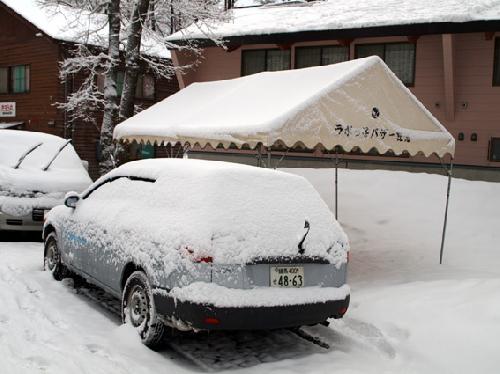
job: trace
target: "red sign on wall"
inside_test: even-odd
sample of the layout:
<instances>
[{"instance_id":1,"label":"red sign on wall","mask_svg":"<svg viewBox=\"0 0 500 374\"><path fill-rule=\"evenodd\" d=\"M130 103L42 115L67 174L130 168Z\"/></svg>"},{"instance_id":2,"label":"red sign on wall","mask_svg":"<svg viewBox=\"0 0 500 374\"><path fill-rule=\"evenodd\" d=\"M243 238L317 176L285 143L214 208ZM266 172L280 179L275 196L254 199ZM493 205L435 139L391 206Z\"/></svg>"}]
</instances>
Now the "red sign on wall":
<instances>
[{"instance_id":1,"label":"red sign on wall","mask_svg":"<svg viewBox=\"0 0 500 374\"><path fill-rule=\"evenodd\" d=\"M16 115L16 103L14 102L0 102L0 117L15 117Z\"/></svg>"}]
</instances>

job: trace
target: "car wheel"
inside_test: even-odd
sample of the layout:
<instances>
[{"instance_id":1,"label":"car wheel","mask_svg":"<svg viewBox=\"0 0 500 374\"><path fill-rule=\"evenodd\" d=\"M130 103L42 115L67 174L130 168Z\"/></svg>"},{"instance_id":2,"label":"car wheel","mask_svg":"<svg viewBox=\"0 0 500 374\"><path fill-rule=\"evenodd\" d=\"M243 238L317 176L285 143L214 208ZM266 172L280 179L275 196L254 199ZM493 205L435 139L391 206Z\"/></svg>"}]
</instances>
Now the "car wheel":
<instances>
[{"instance_id":1,"label":"car wheel","mask_svg":"<svg viewBox=\"0 0 500 374\"><path fill-rule=\"evenodd\" d=\"M65 277L67 273L66 268L63 264L61 260L60 252L58 246L55 233L53 232L47 236L45 240L44 259L44 270L51 272L53 277L57 280L61 280Z\"/></svg>"},{"instance_id":2,"label":"car wheel","mask_svg":"<svg viewBox=\"0 0 500 374\"><path fill-rule=\"evenodd\" d=\"M148 279L145 273L141 271L134 271L127 280L122 295L122 306L121 311L123 323L131 324L138 332L141 338L142 343L151 348L156 348L162 341L165 331L165 325L158 319L151 287Z\"/></svg>"}]
</instances>

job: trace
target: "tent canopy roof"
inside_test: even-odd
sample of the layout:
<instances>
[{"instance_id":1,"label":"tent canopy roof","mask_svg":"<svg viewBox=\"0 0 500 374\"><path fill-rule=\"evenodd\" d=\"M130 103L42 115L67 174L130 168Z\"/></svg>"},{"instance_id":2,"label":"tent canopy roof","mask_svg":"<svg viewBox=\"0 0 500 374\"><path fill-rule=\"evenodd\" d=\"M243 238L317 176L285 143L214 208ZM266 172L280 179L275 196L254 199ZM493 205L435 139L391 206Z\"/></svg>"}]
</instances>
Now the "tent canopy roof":
<instances>
[{"instance_id":1,"label":"tent canopy roof","mask_svg":"<svg viewBox=\"0 0 500 374\"><path fill-rule=\"evenodd\" d=\"M311 149L319 145L329 150L341 145L347 152L358 146L364 153L375 147L381 154L391 150L396 154L407 152L414 155L420 152L427 156L435 153L441 157L446 154L454 155L455 140L452 136L398 79L380 58L374 56L326 66L276 72L266 72L230 80L195 83L120 124L115 128L114 135L115 140L157 143L185 143L227 147L233 144L237 146L247 145L253 148L260 143L265 146L279 144L291 147L300 144Z\"/></svg>"}]
</instances>

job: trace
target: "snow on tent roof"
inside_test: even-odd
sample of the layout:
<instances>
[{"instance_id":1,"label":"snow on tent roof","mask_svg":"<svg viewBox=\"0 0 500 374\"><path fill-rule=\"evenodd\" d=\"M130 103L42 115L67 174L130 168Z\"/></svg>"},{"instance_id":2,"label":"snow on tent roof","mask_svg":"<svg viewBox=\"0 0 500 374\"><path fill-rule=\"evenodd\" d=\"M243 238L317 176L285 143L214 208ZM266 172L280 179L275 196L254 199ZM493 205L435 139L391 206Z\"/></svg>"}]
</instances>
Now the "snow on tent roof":
<instances>
[{"instance_id":1,"label":"snow on tent roof","mask_svg":"<svg viewBox=\"0 0 500 374\"><path fill-rule=\"evenodd\" d=\"M229 80L200 83L195 83L118 125L114 132L114 138L118 140L156 143L175 142L228 147L232 144L239 146L247 144L253 148L260 143L265 146L271 146L277 143L292 147L300 143L311 149L319 144L330 150L340 144L347 152L358 146L364 153L375 147L381 154L391 150L397 155L406 151L413 155L420 152L429 157L433 152L440 156L447 154L454 155L455 142L452 136L399 80L379 57L373 56L332 65L276 72L266 72Z\"/></svg>"},{"instance_id":2,"label":"snow on tent roof","mask_svg":"<svg viewBox=\"0 0 500 374\"><path fill-rule=\"evenodd\" d=\"M107 48L108 32L107 21L107 15L103 14L93 14L87 11L77 11L66 6L61 5L44 7L36 0L0 0L0 4L1 2L46 34L54 39L67 42L90 44ZM149 55L164 58L170 58L170 53L165 46L143 35L142 46L143 52Z\"/></svg>"},{"instance_id":3,"label":"snow on tent roof","mask_svg":"<svg viewBox=\"0 0 500 374\"><path fill-rule=\"evenodd\" d=\"M249 8L232 9L233 18L229 21L210 25L210 34L204 29L205 25L195 24L168 37L170 41L188 38L199 39L207 39L207 34L220 37L252 35L264 35L278 33L289 33L305 31L356 29L360 28L440 22L464 22L496 20L500 20L500 0L476 0L472 1L456 0L351 0L347 1L328 0L311 2L299 1L288 3Z\"/></svg>"}]
</instances>

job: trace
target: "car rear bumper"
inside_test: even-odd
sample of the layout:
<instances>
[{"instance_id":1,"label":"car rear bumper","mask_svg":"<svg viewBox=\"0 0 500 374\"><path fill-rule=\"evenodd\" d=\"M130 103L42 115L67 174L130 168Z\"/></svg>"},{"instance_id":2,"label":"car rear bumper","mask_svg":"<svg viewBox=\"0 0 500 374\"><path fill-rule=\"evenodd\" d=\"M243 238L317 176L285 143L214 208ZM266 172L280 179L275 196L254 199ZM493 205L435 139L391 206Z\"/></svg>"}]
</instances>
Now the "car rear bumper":
<instances>
[{"instance_id":1,"label":"car rear bumper","mask_svg":"<svg viewBox=\"0 0 500 374\"><path fill-rule=\"evenodd\" d=\"M339 300L332 300L302 304L274 306L221 307L208 303L199 303L188 301L181 301L172 297L165 293L154 293L154 299L157 312L168 320L180 321L191 328L197 330L257 330L287 328L319 323L331 318L342 318L349 306L350 294Z\"/></svg>"}]
</instances>

